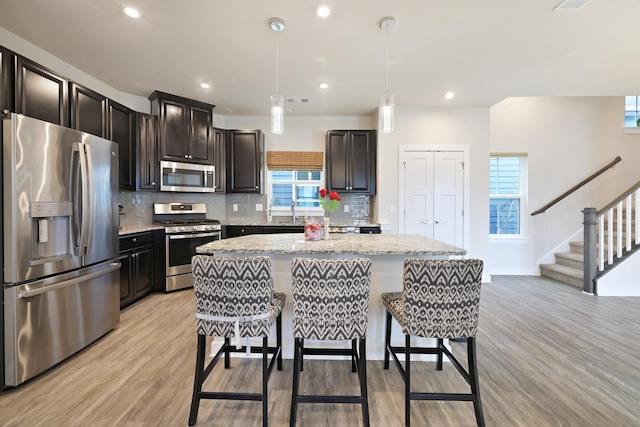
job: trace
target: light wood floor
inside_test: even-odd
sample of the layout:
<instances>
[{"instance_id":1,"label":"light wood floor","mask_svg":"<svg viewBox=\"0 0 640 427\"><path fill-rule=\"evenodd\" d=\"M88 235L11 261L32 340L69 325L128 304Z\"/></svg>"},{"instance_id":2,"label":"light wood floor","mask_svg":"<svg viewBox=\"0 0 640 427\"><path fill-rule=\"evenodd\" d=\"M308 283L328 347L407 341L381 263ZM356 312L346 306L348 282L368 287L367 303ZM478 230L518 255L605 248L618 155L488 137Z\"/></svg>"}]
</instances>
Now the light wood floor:
<instances>
[{"instance_id":1,"label":"light wood floor","mask_svg":"<svg viewBox=\"0 0 640 427\"><path fill-rule=\"evenodd\" d=\"M520 426L640 426L640 298L593 297L581 293L574 288L536 277L493 277L493 283L483 285L478 343L481 393L487 426ZM0 394L0 426L186 426L188 418L195 359L194 310L192 290L169 293L153 295L122 313L120 326L98 342L48 373L14 390ZM368 367L372 426L403 426L403 384L395 368L385 371L380 361L370 361ZM260 402L202 401L197 426L259 426L261 417ZM306 361L301 387L308 392L323 393L328 382L346 393L356 393L357 381L348 361ZM413 402L412 423L416 426L474 426L475 422L471 403ZM355 426L361 423L360 408L354 405L303 404L299 408L298 426ZM411 365L414 384L424 390L466 391L465 384L449 363L442 372L435 371L435 363L417 362ZM291 360L286 360L283 372L274 371L270 382L270 426L288 426L292 368ZM260 373L257 360L234 360L232 369L215 371L208 382L228 391L238 384L259 390ZM454 352L464 359L464 344L452 343Z\"/></svg>"}]
</instances>

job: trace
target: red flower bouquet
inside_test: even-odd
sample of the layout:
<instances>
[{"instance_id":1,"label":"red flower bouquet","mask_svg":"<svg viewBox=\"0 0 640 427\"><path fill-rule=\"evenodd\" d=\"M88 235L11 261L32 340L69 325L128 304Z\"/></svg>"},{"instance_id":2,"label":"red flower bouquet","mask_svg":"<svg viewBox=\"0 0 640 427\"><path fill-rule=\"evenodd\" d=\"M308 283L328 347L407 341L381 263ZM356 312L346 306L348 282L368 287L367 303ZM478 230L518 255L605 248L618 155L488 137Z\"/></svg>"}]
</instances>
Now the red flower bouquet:
<instances>
[{"instance_id":1,"label":"red flower bouquet","mask_svg":"<svg viewBox=\"0 0 640 427\"><path fill-rule=\"evenodd\" d=\"M324 215L328 217L330 212L336 209L340 205L341 199L338 193L334 191L328 191L323 188L319 190L319 201L320 205L326 213Z\"/></svg>"}]
</instances>

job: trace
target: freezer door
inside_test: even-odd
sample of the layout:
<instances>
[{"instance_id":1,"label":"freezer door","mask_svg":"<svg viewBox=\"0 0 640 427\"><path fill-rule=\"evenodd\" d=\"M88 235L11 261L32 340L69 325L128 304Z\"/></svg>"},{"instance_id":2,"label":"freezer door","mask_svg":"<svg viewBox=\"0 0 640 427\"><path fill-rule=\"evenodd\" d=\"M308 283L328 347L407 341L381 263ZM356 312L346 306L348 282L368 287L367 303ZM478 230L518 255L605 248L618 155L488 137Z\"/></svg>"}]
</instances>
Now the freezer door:
<instances>
[{"instance_id":1,"label":"freezer door","mask_svg":"<svg viewBox=\"0 0 640 427\"><path fill-rule=\"evenodd\" d=\"M115 260L47 279L4 289L5 379L6 386L16 386L51 367L85 347L117 326L119 322L119 273L120 263Z\"/></svg>"},{"instance_id":2,"label":"freezer door","mask_svg":"<svg viewBox=\"0 0 640 427\"><path fill-rule=\"evenodd\" d=\"M117 208L118 146L113 142L88 134L12 113L9 119L2 120L3 152L3 179L4 283L19 283L57 274L117 257L118 249L118 212Z\"/></svg>"}]
</instances>

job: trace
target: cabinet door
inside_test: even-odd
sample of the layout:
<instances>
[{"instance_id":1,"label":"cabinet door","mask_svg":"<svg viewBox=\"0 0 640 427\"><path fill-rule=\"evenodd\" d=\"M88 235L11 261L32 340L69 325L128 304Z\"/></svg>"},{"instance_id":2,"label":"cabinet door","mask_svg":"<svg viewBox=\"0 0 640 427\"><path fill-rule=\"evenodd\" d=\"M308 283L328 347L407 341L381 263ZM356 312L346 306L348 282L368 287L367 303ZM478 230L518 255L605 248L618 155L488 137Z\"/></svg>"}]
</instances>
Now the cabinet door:
<instances>
[{"instance_id":1,"label":"cabinet door","mask_svg":"<svg viewBox=\"0 0 640 427\"><path fill-rule=\"evenodd\" d=\"M226 226L226 237L229 238L241 236L246 235L258 234L262 234L263 230L263 227L257 226Z\"/></svg>"},{"instance_id":2,"label":"cabinet door","mask_svg":"<svg viewBox=\"0 0 640 427\"><path fill-rule=\"evenodd\" d=\"M135 138L135 112L128 108L109 99L108 103L109 121L108 136L110 140L119 144L119 182L120 188L124 189L135 190L135 173L136 161Z\"/></svg>"},{"instance_id":3,"label":"cabinet door","mask_svg":"<svg viewBox=\"0 0 640 427\"><path fill-rule=\"evenodd\" d=\"M121 264L120 273L120 308L122 308L128 304L133 298L133 293L132 278L133 272L132 251L120 252L119 260Z\"/></svg>"},{"instance_id":4,"label":"cabinet door","mask_svg":"<svg viewBox=\"0 0 640 427\"><path fill-rule=\"evenodd\" d=\"M350 160L349 164L350 168L349 175L349 191L353 193L368 194L375 194L375 131L351 131L349 141L349 153L348 157Z\"/></svg>"},{"instance_id":5,"label":"cabinet door","mask_svg":"<svg viewBox=\"0 0 640 427\"><path fill-rule=\"evenodd\" d=\"M70 122L72 128L98 136L105 138L107 137L107 98L100 94L80 85L75 83L70 83L70 97L71 113Z\"/></svg>"},{"instance_id":6,"label":"cabinet door","mask_svg":"<svg viewBox=\"0 0 640 427\"><path fill-rule=\"evenodd\" d=\"M350 185L349 178L349 158L348 141L349 131L328 131L326 138L326 149L325 147L327 177L326 178L326 185L328 189L341 192L347 192Z\"/></svg>"},{"instance_id":7,"label":"cabinet door","mask_svg":"<svg viewBox=\"0 0 640 427\"><path fill-rule=\"evenodd\" d=\"M189 115L188 108L183 104L172 101L160 100L160 143L161 159L163 160L184 162L188 160L188 148L189 134L188 129Z\"/></svg>"},{"instance_id":8,"label":"cabinet door","mask_svg":"<svg viewBox=\"0 0 640 427\"><path fill-rule=\"evenodd\" d=\"M190 110L190 140L188 157L190 162L213 165L212 124L211 110L197 108L193 107L188 110Z\"/></svg>"},{"instance_id":9,"label":"cabinet door","mask_svg":"<svg viewBox=\"0 0 640 427\"><path fill-rule=\"evenodd\" d=\"M213 128L213 162L215 169L215 193L225 193L226 189L226 180L225 137L225 132L221 129Z\"/></svg>"},{"instance_id":10,"label":"cabinet door","mask_svg":"<svg viewBox=\"0 0 640 427\"><path fill-rule=\"evenodd\" d=\"M137 249L134 255L136 268L134 283L133 282L134 292L134 298L139 298L146 294L150 293L153 283L153 247L149 246L148 247Z\"/></svg>"},{"instance_id":11,"label":"cabinet door","mask_svg":"<svg viewBox=\"0 0 640 427\"><path fill-rule=\"evenodd\" d=\"M234 193L255 193L259 194L261 190L261 167L262 145L262 132L259 130L231 130L226 132L227 142L227 192Z\"/></svg>"},{"instance_id":12,"label":"cabinet door","mask_svg":"<svg viewBox=\"0 0 640 427\"><path fill-rule=\"evenodd\" d=\"M136 166L137 174L137 189L142 190L155 190L156 188L158 170L157 165L156 138L156 120L155 116L141 113L137 113L137 132L136 137L137 155L138 161Z\"/></svg>"},{"instance_id":13,"label":"cabinet door","mask_svg":"<svg viewBox=\"0 0 640 427\"><path fill-rule=\"evenodd\" d=\"M13 88L13 65L14 55L9 51L1 47L0 48L0 111L7 110L14 111L13 100L14 93Z\"/></svg>"},{"instance_id":14,"label":"cabinet door","mask_svg":"<svg viewBox=\"0 0 640 427\"><path fill-rule=\"evenodd\" d=\"M23 57L16 56L16 80L15 105L17 113L64 126L69 128L68 112L69 108L68 93L68 81L63 77Z\"/></svg>"}]
</instances>

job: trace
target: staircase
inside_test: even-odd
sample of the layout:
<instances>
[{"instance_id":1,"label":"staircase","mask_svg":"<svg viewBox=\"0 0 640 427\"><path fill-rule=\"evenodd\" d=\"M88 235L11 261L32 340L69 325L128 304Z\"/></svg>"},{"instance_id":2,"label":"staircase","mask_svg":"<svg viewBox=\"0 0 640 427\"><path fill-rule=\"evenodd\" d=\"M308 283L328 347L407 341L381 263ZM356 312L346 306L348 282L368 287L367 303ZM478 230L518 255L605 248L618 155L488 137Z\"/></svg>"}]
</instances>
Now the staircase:
<instances>
[{"instance_id":1,"label":"staircase","mask_svg":"<svg viewBox=\"0 0 640 427\"><path fill-rule=\"evenodd\" d=\"M555 280L568 285L583 289L584 283L584 241L574 241L570 243L570 252L555 253L555 263L551 264L539 264L541 276ZM604 251L606 260L608 247L607 241L608 237L606 216L604 216ZM613 223L613 231L614 253L617 239L617 216L614 216ZM622 238L626 239L626 209L623 209L622 234ZM635 210L632 210L631 221L631 230L635 231ZM599 260L599 255L596 255L596 260Z\"/></svg>"}]
</instances>

